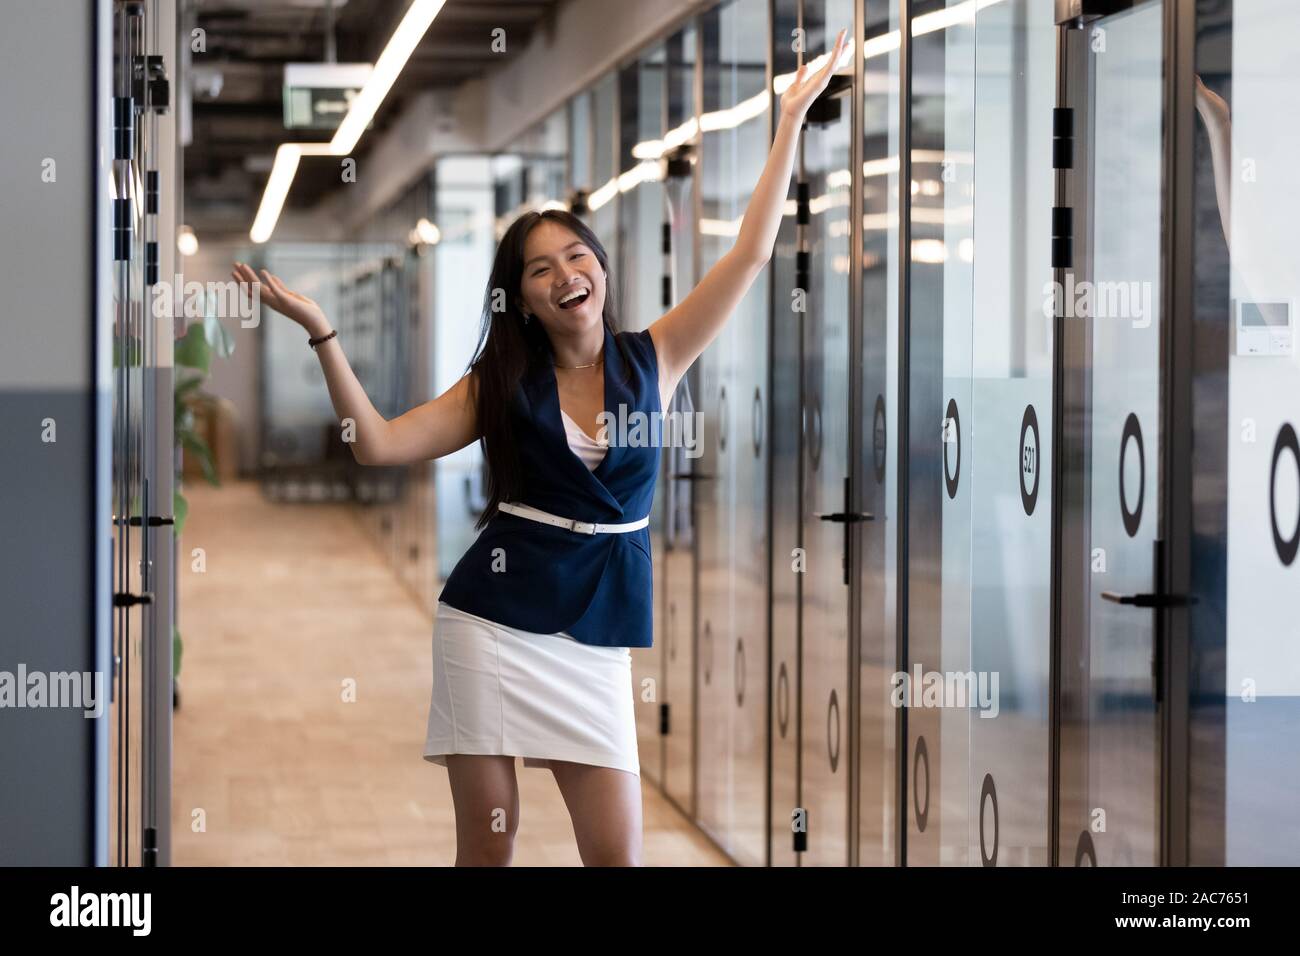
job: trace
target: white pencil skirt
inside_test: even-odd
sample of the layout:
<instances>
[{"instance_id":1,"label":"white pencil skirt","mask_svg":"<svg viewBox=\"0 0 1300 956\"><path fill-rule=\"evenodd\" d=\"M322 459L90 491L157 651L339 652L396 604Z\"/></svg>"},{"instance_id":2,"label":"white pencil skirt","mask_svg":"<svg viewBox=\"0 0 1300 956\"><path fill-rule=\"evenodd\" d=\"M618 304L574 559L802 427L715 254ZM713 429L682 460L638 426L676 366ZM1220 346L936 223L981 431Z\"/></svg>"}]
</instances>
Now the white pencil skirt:
<instances>
[{"instance_id":1,"label":"white pencil skirt","mask_svg":"<svg viewBox=\"0 0 1300 956\"><path fill-rule=\"evenodd\" d=\"M538 634L509 627L438 602L433 635L433 678L424 759L445 766L447 754L523 756L525 767L549 768L551 759L616 768L639 776L639 758L636 732L630 648L586 645L566 634Z\"/></svg>"}]
</instances>

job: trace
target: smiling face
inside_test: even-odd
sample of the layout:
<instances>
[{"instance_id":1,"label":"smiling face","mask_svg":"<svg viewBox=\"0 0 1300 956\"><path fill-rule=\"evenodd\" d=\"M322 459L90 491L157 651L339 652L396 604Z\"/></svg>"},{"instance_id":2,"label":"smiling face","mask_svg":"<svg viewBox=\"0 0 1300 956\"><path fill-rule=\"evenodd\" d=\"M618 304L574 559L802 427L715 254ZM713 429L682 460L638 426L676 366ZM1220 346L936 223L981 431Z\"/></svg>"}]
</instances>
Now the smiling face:
<instances>
[{"instance_id":1,"label":"smiling face","mask_svg":"<svg viewBox=\"0 0 1300 956\"><path fill-rule=\"evenodd\" d=\"M602 321L606 290L604 271L594 251L572 230L554 221L542 220L528 232L524 247L524 267L521 279L520 297L525 311L537 317L546 329L566 333L578 332Z\"/></svg>"}]
</instances>

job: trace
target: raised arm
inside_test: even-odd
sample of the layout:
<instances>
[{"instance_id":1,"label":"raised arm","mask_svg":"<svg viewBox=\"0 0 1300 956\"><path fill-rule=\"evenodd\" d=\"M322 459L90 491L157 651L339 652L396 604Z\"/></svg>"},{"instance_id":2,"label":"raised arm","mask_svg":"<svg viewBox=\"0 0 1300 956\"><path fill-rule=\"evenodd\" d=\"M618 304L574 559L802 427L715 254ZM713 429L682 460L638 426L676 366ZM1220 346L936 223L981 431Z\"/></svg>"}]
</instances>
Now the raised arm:
<instances>
[{"instance_id":1,"label":"raised arm","mask_svg":"<svg viewBox=\"0 0 1300 956\"><path fill-rule=\"evenodd\" d=\"M1210 90L1198 74L1195 78L1196 88L1196 107L1206 126L1210 147L1216 194L1222 228L1225 239L1231 246L1231 194L1232 182L1231 153L1231 121L1229 107L1224 99Z\"/></svg>"},{"instance_id":2,"label":"raised arm","mask_svg":"<svg viewBox=\"0 0 1300 956\"><path fill-rule=\"evenodd\" d=\"M780 117L769 156L743 216L737 240L681 302L649 327L658 357L662 390L670 394L683 374L714 339L771 257L794 165L799 131L809 106L827 86L841 59L845 45L845 31L841 31L823 68L808 76L807 64L801 65L791 86L782 97Z\"/></svg>"},{"instance_id":3,"label":"raised arm","mask_svg":"<svg viewBox=\"0 0 1300 956\"><path fill-rule=\"evenodd\" d=\"M465 447L480 436L468 374L441 395L390 421L384 418L374 407L350 366L337 336L319 345L316 349L340 426L346 418L355 422L355 440L349 444L355 459L362 465L398 465L439 458ZM249 265L239 263L231 274L242 283L260 286L260 301L302 326L313 339L330 333L330 323L317 303L288 289L277 277L262 269L261 280Z\"/></svg>"}]
</instances>

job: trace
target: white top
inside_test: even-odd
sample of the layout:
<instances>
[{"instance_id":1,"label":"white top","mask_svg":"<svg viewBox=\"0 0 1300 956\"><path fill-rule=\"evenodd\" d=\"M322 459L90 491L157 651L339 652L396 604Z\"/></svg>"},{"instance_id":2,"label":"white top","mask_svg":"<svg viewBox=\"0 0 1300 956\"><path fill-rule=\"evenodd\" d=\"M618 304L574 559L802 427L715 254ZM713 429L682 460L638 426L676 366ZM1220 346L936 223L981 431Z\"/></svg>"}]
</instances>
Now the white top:
<instances>
[{"instance_id":1,"label":"white top","mask_svg":"<svg viewBox=\"0 0 1300 956\"><path fill-rule=\"evenodd\" d=\"M562 416L570 449L585 463L589 470L594 470L600 463L607 453L608 443L595 441L565 412L561 409Z\"/></svg>"}]
</instances>

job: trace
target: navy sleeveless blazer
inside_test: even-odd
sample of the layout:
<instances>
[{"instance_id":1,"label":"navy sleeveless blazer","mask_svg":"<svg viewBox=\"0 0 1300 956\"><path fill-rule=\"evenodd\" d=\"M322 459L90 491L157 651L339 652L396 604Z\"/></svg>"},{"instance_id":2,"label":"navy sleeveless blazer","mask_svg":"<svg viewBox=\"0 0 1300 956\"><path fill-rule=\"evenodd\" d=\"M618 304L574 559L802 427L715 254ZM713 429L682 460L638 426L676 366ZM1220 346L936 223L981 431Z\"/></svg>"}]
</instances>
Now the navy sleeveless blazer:
<instances>
[{"instance_id":1,"label":"navy sleeveless blazer","mask_svg":"<svg viewBox=\"0 0 1300 956\"><path fill-rule=\"evenodd\" d=\"M438 600L455 608L515 628L548 635L564 631L583 644L617 647L652 647L652 567L649 527L630 532L585 534L498 511L448 576ZM524 487L516 500L559 516L585 522L624 523L650 515L659 468L660 432L654 424L660 414L658 361L649 331L619 332L616 338L627 346L631 362L625 364L614 333L604 329L604 409L610 415L609 446L603 461L592 471L568 446L553 366L544 362L528 372L514 394L512 413ZM635 432L633 412L643 412L645 427ZM618 422L627 421L630 441L619 435Z\"/></svg>"}]
</instances>

